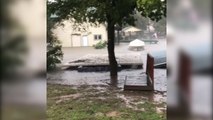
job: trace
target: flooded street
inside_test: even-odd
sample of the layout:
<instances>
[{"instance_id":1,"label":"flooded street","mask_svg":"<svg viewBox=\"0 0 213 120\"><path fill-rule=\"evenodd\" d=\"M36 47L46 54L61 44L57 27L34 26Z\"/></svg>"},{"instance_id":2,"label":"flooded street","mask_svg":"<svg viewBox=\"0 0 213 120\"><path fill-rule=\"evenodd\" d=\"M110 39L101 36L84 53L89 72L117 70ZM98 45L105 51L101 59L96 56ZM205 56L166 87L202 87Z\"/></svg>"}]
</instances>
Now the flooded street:
<instances>
[{"instance_id":1,"label":"flooded street","mask_svg":"<svg viewBox=\"0 0 213 120\"><path fill-rule=\"evenodd\" d=\"M66 85L74 85L78 86L85 85L109 85L110 83L110 77L109 72L82 72L67 70L63 70L65 71L61 71L50 73L49 73L47 78L48 82L48 83L52 83ZM165 84L167 83L166 78L166 69L156 69L154 70L155 74L155 82L154 87L155 85L155 90L158 91L165 92L166 90L167 85ZM118 86L119 88L123 88L125 77L126 76L139 76L141 75L143 71L139 69L140 70L123 70L119 72L118 73Z\"/></svg>"},{"instance_id":2,"label":"flooded street","mask_svg":"<svg viewBox=\"0 0 213 120\"><path fill-rule=\"evenodd\" d=\"M68 48L62 48L62 50L64 54L62 64L64 64L77 59L89 54L108 54L107 49L108 48L100 49L95 49L92 47L72 47ZM115 45L115 55L124 54L141 54L142 56L147 54L148 52L152 52L157 51L166 50L166 41L165 39L161 39L157 44L146 44L143 51L133 51L129 50L129 43L120 43L119 45Z\"/></svg>"},{"instance_id":3,"label":"flooded street","mask_svg":"<svg viewBox=\"0 0 213 120\"><path fill-rule=\"evenodd\" d=\"M109 85L110 83L110 76L109 72L80 72L73 70L60 70L62 71L58 71L50 73L47 75L48 83L52 83L66 85L74 85L78 86L83 85ZM119 72L118 73L118 83L117 87L122 89L124 84L125 77L128 76L141 76L144 71L145 73L146 63L146 57L147 53L151 52L156 51L166 50L166 41L165 39L161 39L157 44L146 44L145 49L142 51L132 51L128 49L128 43L121 43L120 45L116 45L115 48L115 53L117 56L122 55L131 55L133 54L138 56L142 59L140 59L141 63L143 63L143 68L145 69L126 69ZM63 48L64 58L62 62L62 64L66 64L68 62L81 58L90 54L97 55L107 55L107 50L106 48L102 49L95 49L92 47L74 47L70 48ZM167 84L166 86L167 81L166 74L166 69L155 69L154 72L154 76L155 82L154 87L155 85L155 91L160 91L165 93ZM127 58L131 63L132 59ZM99 62L101 61L96 61Z\"/></svg>"},{"instance_id":4,"label":"flooded street","mask_svg":"<svg viewBox=\"0 0 213 120\"><path fill-rule=\"evenodd\" d=\"M62 108L61 105L66 104L67 107L71 105L75 107L75 109L85 109L85 107L79 108L84 102L86 106L92 106L89 108L93 108L98 102L98 107L94 109L99 109L99 112L94 113L95 116L119 116L127 114L136 114L141 115L142 111L148 114L151 110L155 114L165 117L166 113L167 87L167 80L166 69L154 69L154 91L124 91L124 86L125 80L127 76L134 77L130 82L143 81L142 77L145 71L147 58L147 53L155 51L165 50L166 46L166 40L162 40L157 44L147 44L144 51L132 51L128 50L128 43L123 43L115 47L115 51L116 57L120 57L121 61L123 58L129 62L135 63L135 61L139 61L143 66L142 68L134 69L130 68L124 69L118 72L118 77L117 82L115 87L110 77L110 71L101 71L93 72L89 71L85 72L78 72L78 70L70 69L61 69L57 71L51 72L47 74L48 92L50 96L48 99L51 103L51 106ZM66 64L72 61L79 61L78 58L86 58L86 60L90 59L98 63L103 62L103 59L97 59L98 57L103 56L107 56L107 52L106 48L104 49L97 50L91 47L77 47L75 48L63 48L64 58L61 64ZM92 55L96 57L88 57L88 55ZM63 111L66 111L70 109L69 107ZM105 57L104 61L107 61L107 57ZM52 98L52 95L57 96ZM50 108L50 111L55 110ZM109 112L100 112L101 111L107 111ZM131 57L131 55L135 56L137 57ZM109 106L106 109L105 106ZM122 110L127 110L125 112ZM64 95L61 94L64 93ZM60 96L57 95L60 94Z\"/></svg>"}]
</instances>

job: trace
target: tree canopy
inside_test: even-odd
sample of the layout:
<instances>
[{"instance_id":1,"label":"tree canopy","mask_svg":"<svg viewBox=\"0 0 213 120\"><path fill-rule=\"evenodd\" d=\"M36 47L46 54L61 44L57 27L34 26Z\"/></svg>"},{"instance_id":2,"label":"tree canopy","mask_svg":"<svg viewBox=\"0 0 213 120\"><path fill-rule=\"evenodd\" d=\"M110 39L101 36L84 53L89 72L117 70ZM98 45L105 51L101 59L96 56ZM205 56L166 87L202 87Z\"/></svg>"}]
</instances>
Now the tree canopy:
<instances>
[{"instance_id":1,"label":"tree canopy","mask_svg":"<svg viewBox=\"0 0 213 120\"><path fill-rule=\"evenodd\" d=\"M136 11L140 12L142 16L147 17L149 17L151 20L156 21L160 20L163 16L166 16L166 0L55 0L53 1L48 1L48 11L57 16L59 21L69 19L71 18L75 20L75 22L82 23L82 22L97 23L103 23L107 22L108 19L112 19L112 23L120 25L123 24L127 24L134 25L135 20L133 15L134 15Z\"/></svg>"}]
</instances>

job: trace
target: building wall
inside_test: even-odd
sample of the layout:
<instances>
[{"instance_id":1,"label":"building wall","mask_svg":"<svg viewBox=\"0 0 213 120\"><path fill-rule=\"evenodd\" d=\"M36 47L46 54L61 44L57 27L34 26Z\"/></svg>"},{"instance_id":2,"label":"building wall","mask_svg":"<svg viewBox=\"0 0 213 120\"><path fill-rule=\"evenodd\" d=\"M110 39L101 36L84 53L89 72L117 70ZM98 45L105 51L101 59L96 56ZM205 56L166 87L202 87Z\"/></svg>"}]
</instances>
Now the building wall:
<instances>
[{"instance_id":1,"label":"building wall","mask_svg":"<svg viewBox=\"0 0 213 120\"><path fill-rule=\"evenodd\" d=\"M101 40L94 40L94 35L102 35L102 41L107 41L107 34L106 27L102 24L96 27L92 27L92 25L90 28L91 34L88 35L89 43L90 47L91 46L99 42Z\"/></svg>"},{"instance_id":2,"label":"building wall","mask_svg":"<svg viewBox=\"0 0 213 120\"><path fill-rule=\"evenodd\" d=\"M87 36L88 42L88 46L91 46L95 44L101 40L96 40L94 39L94 35L101 35L102 37L101 41L106 41L107 39L107 33L105 25L101 24L96 26L91 26L88 24L84 24L84 26L86 29L86 31L79 31L78 28L74 27L73 23L71 23L67 21L63 22L64 25L62 26L57 26L53 31L54 34L56 35L57 39L61 41L62 45L62 47L78 47L83 46L82 40L83 36Z\"/></svg>"},{"instance_id":3,"label":"building wall","mask_svg":"<svg viewBox=\"0 0 213 120\"><path fill-rule=\"evenodd\" d=\"M71 34L73 30L71 28L71 24L67 22L64 22L65 26L60 26L58 25L53 31L53 32L59 41L61 41L63 47L70 47L71 45Z\"/></svg>"}]
</instances>

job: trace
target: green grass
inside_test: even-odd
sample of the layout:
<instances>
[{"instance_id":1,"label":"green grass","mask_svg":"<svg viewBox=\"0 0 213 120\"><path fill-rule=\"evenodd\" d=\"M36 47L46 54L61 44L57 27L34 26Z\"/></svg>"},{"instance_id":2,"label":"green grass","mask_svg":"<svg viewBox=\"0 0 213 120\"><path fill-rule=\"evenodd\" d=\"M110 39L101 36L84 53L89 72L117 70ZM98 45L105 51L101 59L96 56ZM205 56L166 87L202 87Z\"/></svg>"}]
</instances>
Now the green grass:
<instances>
[{"instance_id":1,"label":"green grass","mask_svg":"<svg viewBox=\"0 0 213 120\"><path fill-rule=\"evenodd\" d=\"M154 102L148 101L148 100L143 103L145 104L139 104L135 107L141 108L144 108L145 111L134 110L134 109L127 107L125 102L121 99L117 97L117 94L122 94L122 92L119 93L119 92L113 89L108 90L106 87L106 91L102 92L94 87L80 87L74 90L72 86L52 85L48 84L48 88L47 92L48 96L47 100L48 104L47 109L47 119L50 120L163 120L167 119L165 114L160 114L155 111L155 107L166 103L161 103L158 105L152 103ZM64 100L57 104L57 100L59 100L61 96L66 95L75 94L77 93L81 95L77 98L71 98ZM118 113L115 115L109 115L109 113L113 113L112 112Z\"/></svg>"},{"instance_id":2,"label":"green grass","mask_svg":"<svg viewBox=\"0 0 213 120\"><path fill-rule=\"evenodd\" d=\"M48 85L47 90L47 96L48 98L60 96L64 95L73 94L77 92L77 91L70 86L60 85L54 85L50 84L52 85Z\"/></svg>"}]
</instances>

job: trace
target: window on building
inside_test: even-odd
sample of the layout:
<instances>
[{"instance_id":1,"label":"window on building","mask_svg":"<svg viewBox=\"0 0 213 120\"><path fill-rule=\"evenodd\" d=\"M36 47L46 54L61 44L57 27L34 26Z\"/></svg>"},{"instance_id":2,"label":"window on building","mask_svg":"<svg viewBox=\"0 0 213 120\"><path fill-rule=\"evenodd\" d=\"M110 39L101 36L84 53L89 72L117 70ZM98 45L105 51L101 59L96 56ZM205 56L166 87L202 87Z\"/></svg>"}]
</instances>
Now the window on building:
<instances>
[{"instance_id":1,"label":"window on building","mask_svg":"<svg viewBox=\"0 0 213 120\"><path fill-rule=\"evenodd\" d=\"M94 40L102 40L102 35L94 35Z\"/></svg>"},{"instance_id":2,"label":"window on building","mask_svg":"<svg viewBox=\"0 0 213 120\"><path fill-rule=\"evenodd\" d=\"M100 35L98 35L98 39L101 40L102 38L102 36Z\"/></svg>"},{"instance_id":3,"label":"window on building","mask_svg":"<svg viewBox=\"0 0 213 120\"><path fill-rule=\"evenodd\" d=\"M94 40L97 40L98 39L96 34L95 36L94 34Z\"/></svg>"}]
</instances>

